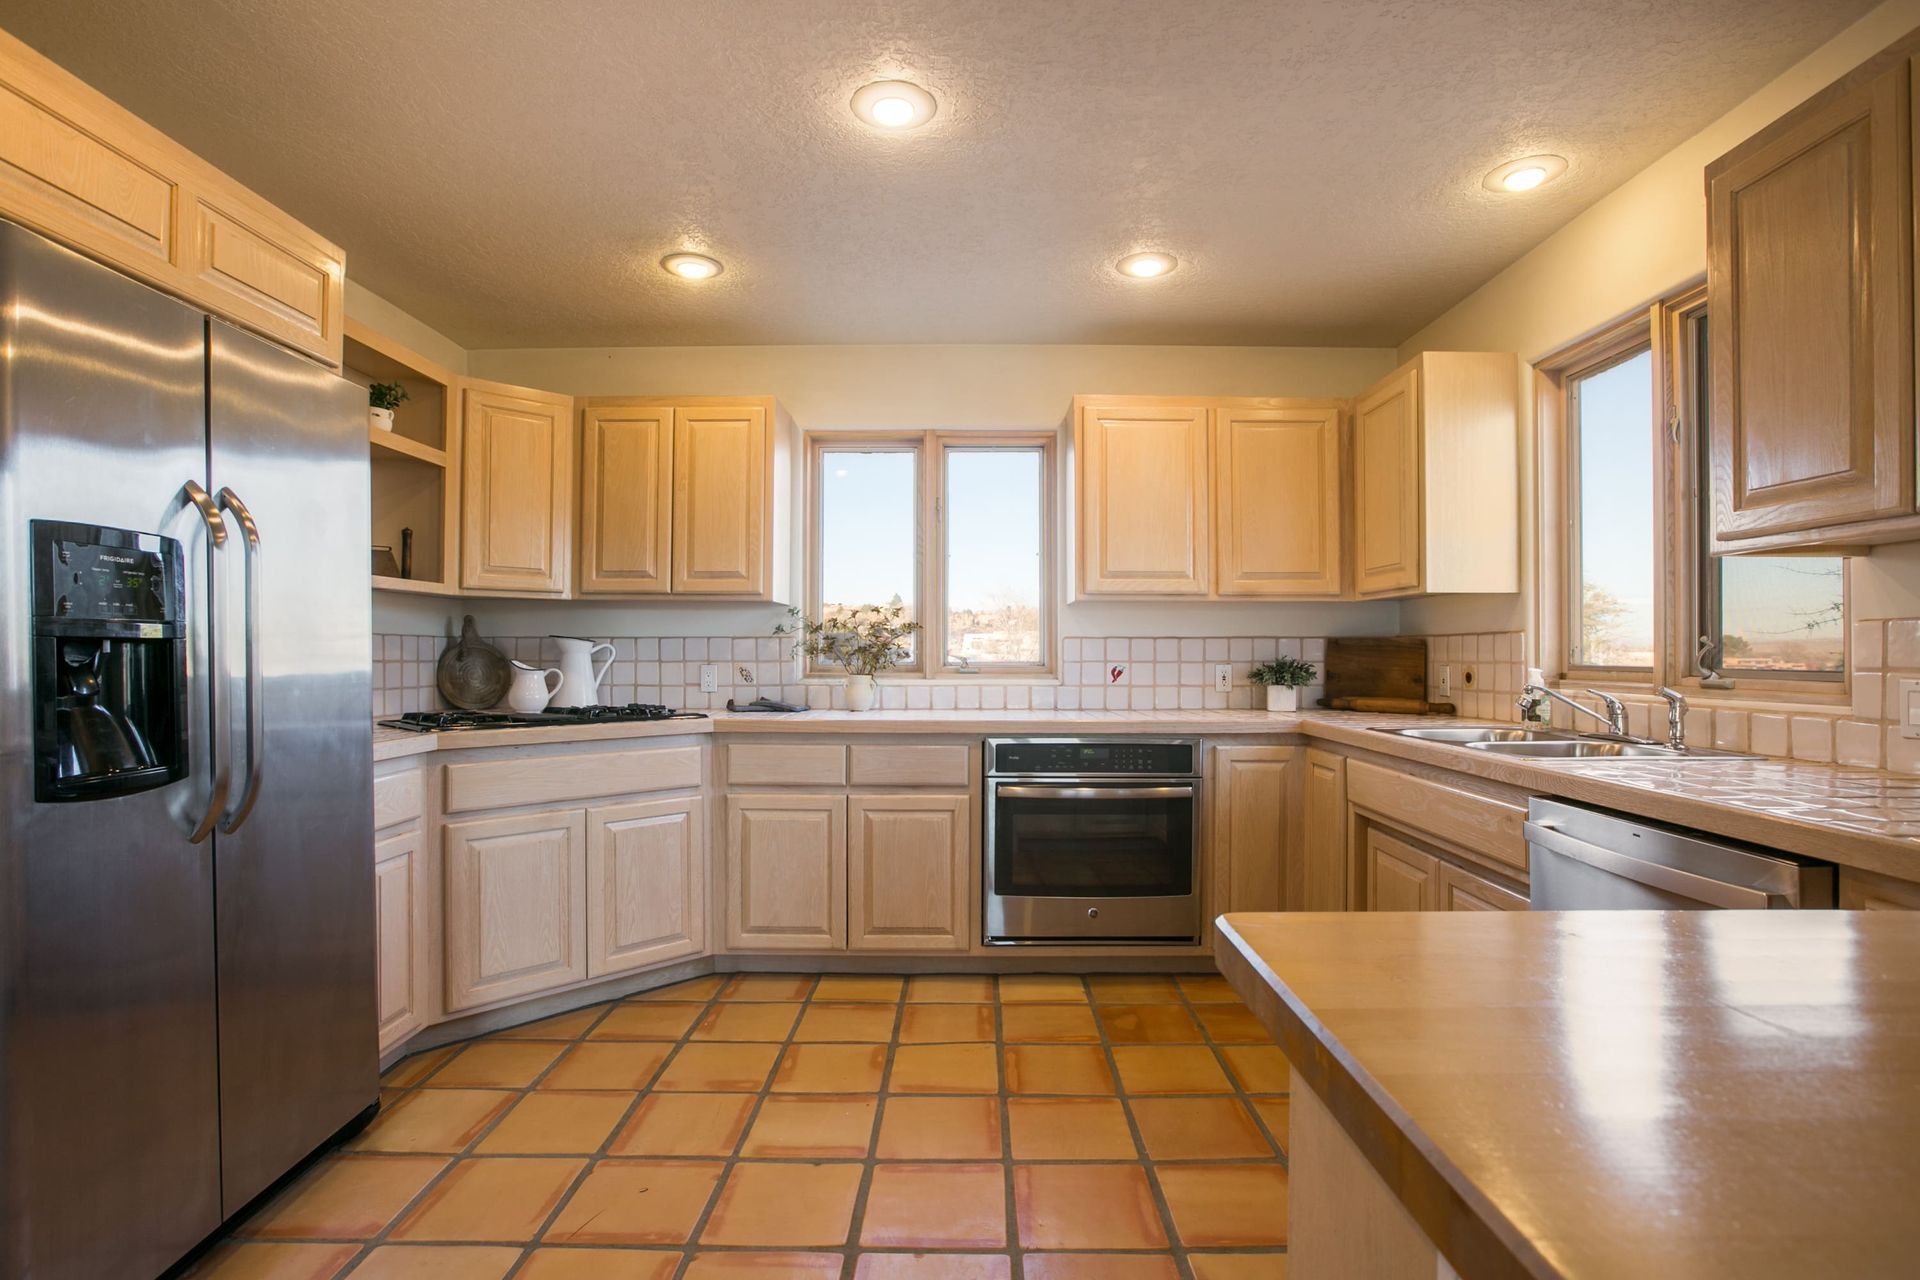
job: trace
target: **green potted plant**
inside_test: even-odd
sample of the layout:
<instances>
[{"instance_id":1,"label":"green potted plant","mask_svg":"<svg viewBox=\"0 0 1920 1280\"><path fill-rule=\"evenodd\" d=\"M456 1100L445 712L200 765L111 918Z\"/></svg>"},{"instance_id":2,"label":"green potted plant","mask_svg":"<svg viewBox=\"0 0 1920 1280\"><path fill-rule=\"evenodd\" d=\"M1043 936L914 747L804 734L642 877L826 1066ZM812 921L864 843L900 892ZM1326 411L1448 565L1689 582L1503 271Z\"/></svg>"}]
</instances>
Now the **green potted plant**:
<instances>
[{"instance_id":1,"label":"green potted plant","mask_svg":"<svg viewBox=\"0 0 1920 1280\"><path fill-rule=\"evenodd\" d=\"M1290 656L1283 656L1253 667L1249 673L1251 683L1266 687L1266 706L1269 711L1297 711L1299 707L1299 689L1315 680L1317 672L1315 664Z\"/></svg>"},{"instance_id":2,"label":"green potted plant","mask_svg":"<svg viewBox=\"0 0 1920 1280\"><path fill-rule=\"evenodd\" d=\"M886 606L866 606L838 611L821 621L808 618L797 608L789 609L789 621L775 627L774 635L792 638L794 650L808 657L843 667L848 710L862 713L872 708L876 697L875 676L896 666L909 655L905 642L922 629L919 623L907 619L905 606L897 601Z\"/></svg>"},{"instance_id":3,"label":"green potted plant","mask_svg":"<svg viewBox=\"0 0 1920 1280\"><path fill-rule=\"evenodd\" d=\"M372 382L368 388L370 425L374 428L387 431L394 430L394 412L402 403L411 397L403 385L397 382Z\"/></svg>"}]
</instances>

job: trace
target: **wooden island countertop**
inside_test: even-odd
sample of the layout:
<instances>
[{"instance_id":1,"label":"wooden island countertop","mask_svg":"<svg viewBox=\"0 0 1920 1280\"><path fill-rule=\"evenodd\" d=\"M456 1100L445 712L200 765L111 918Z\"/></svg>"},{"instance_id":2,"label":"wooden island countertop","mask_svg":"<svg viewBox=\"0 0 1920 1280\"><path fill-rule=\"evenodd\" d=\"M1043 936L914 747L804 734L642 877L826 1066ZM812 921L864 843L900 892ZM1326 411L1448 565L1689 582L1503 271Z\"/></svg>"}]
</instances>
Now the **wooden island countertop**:
<instances>
[{"instance_id":1,"label":"wooden island countertop","mask_svg":"<svg viewBox=\"0 0 1920 1280\"><path fill-rule=\"evenodd\" d=\"M1906 1277L1920 1268L1920 912L1683 912L1228 914L1216 947L1220 968L1280 1042L1294 1068L1297 1095L1308 1089L1441 1255L1464 1277ZM1306 1276L1301 1197L1310 1152L1294 1151L1295 1265Z\"/></svg>"}]
</instances>

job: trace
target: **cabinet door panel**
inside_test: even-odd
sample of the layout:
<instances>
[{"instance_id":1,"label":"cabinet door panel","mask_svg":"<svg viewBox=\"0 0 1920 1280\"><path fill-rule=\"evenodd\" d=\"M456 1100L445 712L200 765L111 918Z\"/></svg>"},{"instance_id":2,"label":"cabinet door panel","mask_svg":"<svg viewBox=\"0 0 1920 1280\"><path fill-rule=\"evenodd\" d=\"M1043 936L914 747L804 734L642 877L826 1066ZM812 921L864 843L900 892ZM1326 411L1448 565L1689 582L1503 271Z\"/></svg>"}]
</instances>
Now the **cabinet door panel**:
<instances>
[{"instance_id":1,"label":"cabinet door panel","mask_svg":"<svg viewBox=\"0 0 1920 1280\"><path fill-rule=\"evenodd\" d=\"M379 1049L383 1052L405 1039L423 1023L423 897L420 881L423 865L420 835L416 830L381 841L375 847L375 873Z\"/></svg>"},{"instance_id":2,"label":"cabinet door panel","mask_svg":"<svg viewBox=\"0 0 1920 1280\"><path fill-rule=\"evenodd\" d=\"M1367 910L1372 911L1423 911L1436 909L1439 903L1439 860L1376 828L1369 827L1366 837L1367 867Z\"/></svg>"},{"instance_id":3,"label":"cabinet door panel","mask_svg":"<svg viewBox=\"0 0 1920 1280\"><path fill-rule=\"evenodd\" d=\"M594 407L583 412L581 466L581 532L579 589L584 593L656 594L668 592L671 536L673 410L666 408Z\"/></svg>"},{"instance_id":4,"label":"cabinet door panel","mask_svg":"<svg viewBox=\"0 0 1920 1280\"><path fill-rule=\"evenodd\" d=\"M728 881L727 946L738 949L840 950L846 943L846 797L817 795L734 795L728 797L727 877Z\"/></svg>"},{"instance_id":5,"label":"cabinet door panel","mask_svg":"<svg viewBox=\"0 0 1920 1280\"><path fill-rule=\"evenodd\" d=\"M597 977L701 952L704 948L705 846L702 836L702 799L691 797L589 809L587 816L587 924L589 976Z\"/></svg>"},{"instance_id":6,"label":"cabinet door panel","mask_svg":"<svg viewBox=\"0 0 1920 1280\"><path fill-rule=\"evenodd\" d=\"M1354 416L1355 592L1364 596L1417 590L1420 584L1422 515L1421 451L1418 371L1411 365L1357 402Z\"/></svg>"},{"instance_id":7,"label":"cabinet door panel","mask_svg":"<svg viewBox=\"0 0 1920 1280\"><path fill-rule=\"evenodd\" d=\"M463 433L462 586L469 589L561 594L567 587L571 450L570 400L541 393L472 387L466 389Z\"/></svg>"},{"instance_id":8,"label":"cabinet door panel","mask_svg":"<svg viewBox=\"0 0 1920 1280\"><path fill-rule=\"evenodd\" d=\"M675 480L672 505L671 588L674 593L764 595L771 591L771 559L767 523L768 470L770 455L768 411L762 406L676 409L672 461Z\"/></svg>"},{"instance_id":9,"label":"cabinet door panel","mask_svg":"<svg viewBox=\"0 0 1920 1280\"><path fill-rule=\"evenodd\" d=\"M1840 908L1848 910L1920 910L1920 883L1899 880L1869 872L1841 867L1838 878L1838 899Z\"/></svg>"},{"instance_id":10,"label":"cabinet door panel","mask_svg":"<svg viewBox=\"0 0 1920 1280\"><path fill-rule=\"evenodd\" d=\"M1216 901L1211 911L1276 911L1282 909L1292 764L1299 752L1295 747L1217 747L1213 754L1213 816L1212 837Z\"/></svg>"},{"instance_id":11,"label":"cabinet door panel","mask_svg":"<svg viewBox=\"0 0 1920 1280\"><path fill-rule=\"evenodd\" d=\"M1302 896L1297 908L1312 911L1342 911L1348 909L1346 758L1328 752L1309 749L1306 754Z\"/></svg>"},{"instance_id":12,"label":"cabinet door panel","mask_svg":"<svg viewBox=\"0 0 1920 1280\"><path fill-rule=\"evenodd\" d=\"M1215 410L1213 414L1216 583L1220 595L1281 597L1337 595L1341 589L1341 461L1340 412L1334 408Z\"/></svg>"},{"instance_id":13,"label":"cabinet door panel","mask_svg":"<svg viewBox=\"0 0 1920 1280\"><path fill-rule=\"evenodd\" d=\"M301 349L326 353L337 361L343 338L342 295L345 263L336 248L281 218L272 217L228 195L203 192L194 195L186 267L196 285L196 296L266 333Z\"/></svg>"},{"instance_id":14,"label":"cabinet door panel","mask_svg":"<svg viewBox=\"0 0 1920 1280\"><path fill-rule=\"evenodd\" d=\"M1076 461L1080 594L1207 595L1210 585L1210 523L1208 513L1208 413L1204 407L1174 404L1131 406L1091 404L1082 406L1077 431Z\"/></svg>"},{"instance_id":15,"label":"cabinet door panel","mask_svg":"<svg viewBox=\"0 0 1920 1280\"><path fill-rule=\"evenodd\" d=\"M444 827L446 899L445 903L446 995L448 1012L567 985L587 977L584 907L585 815L578 809L450 824Z\"/></svg>"},{"instance_id":16,"label":"cabinet door panel","mask_svg":"<svg viewBox=\"0 0 1920 1280\"><path fill-rule=\"evenodd\" d=\"M859 796L848 801L848 944L851 949L959 951L968 948L971 869L970 798L964 795Z\"/></svg>"},{"instance_id":17,"label":"cabinet door panel","mask_svg":"<svg viewBox=\"0 0 1920 1280\"><path fill-rule=\"evenodd\" d=\"M1442 864L1439 909L1449 911L1523 911L1529 909L1527 898L1489 880L1448 864Z\"/></svg>"}]
</instances>

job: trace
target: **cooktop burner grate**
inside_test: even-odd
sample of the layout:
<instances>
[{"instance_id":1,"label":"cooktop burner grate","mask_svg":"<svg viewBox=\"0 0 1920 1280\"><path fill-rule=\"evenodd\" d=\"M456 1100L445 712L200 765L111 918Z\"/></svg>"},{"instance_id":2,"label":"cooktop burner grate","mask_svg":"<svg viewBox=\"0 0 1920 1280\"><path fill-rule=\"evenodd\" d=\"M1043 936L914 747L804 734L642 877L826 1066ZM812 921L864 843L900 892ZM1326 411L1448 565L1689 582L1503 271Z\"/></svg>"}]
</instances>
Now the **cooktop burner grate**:
<instances>
[{"instance_id":1,"label":"cooktop burner grate","mask_svg":"<svg viewBox=\"0 0 1920 1280\"><path fill-rule=\"evenodd\" d=\"M407 712L394 719L380 720L381 726L422 733L468 729L490 729L524 727L544 727L589 724L704 719L705 713L676 710L659 704L631 704L624 706L552 707L541 713L455 710Z\"/></svg>"}]
</instances>

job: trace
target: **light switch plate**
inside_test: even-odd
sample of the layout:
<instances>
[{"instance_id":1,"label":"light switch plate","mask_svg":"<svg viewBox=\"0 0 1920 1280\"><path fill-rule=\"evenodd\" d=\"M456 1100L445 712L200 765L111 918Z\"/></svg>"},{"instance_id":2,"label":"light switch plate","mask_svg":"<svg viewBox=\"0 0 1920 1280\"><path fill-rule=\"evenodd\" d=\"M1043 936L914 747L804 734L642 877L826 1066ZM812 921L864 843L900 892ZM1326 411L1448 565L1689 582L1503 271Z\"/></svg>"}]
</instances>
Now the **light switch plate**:
<instances>
[{"instance_id":1,"label":"light switch plate","mask_svg":"<svg viewBox=\"0 0 1920 1280\"><path fill-rule=\"evenodd\" d=\"M1920 679L1900 679L1898 683L1898 706L1900 714L1898 720L1901 737L1911 739L1920 738Z\"/></svg>"},{"instance_id":2,"label":"light switch plate","mask_svg":"<svg viewBox=\"0 0 1920 1280\"><path fill-rule=\"evenodd\" d=\"M1446 700L1452 696L1452 669L1450 664L1440 664L1437 668L1437 677L1434 695L1437 700Z\"/></svg>"},{"instance_id":3,"label":"light switch plate","mask_svg":"<svg viewBox=\"0 0 1920 1280\"><path fill-rule=\"evenodd\" d=\"M1222 663L1214 665L1214 690L1220 692L1230 692L1232 687L1232 669L1230 664Z\"/></svg>"}]
</instances>

